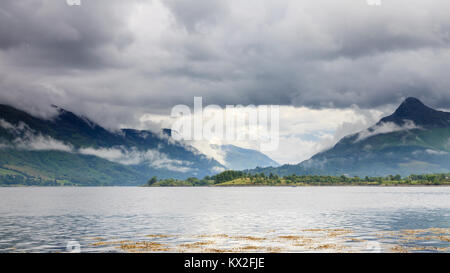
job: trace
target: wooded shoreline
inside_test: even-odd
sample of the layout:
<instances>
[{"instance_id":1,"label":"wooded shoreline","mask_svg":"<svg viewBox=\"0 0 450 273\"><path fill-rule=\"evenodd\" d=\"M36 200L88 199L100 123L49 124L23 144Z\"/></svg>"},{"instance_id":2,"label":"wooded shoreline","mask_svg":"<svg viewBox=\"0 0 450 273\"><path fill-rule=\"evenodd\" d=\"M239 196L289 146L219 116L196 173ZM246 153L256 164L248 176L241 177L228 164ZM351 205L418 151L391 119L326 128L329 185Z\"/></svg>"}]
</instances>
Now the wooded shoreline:
<instances>
[{"instance_id":1,"label":"wooded shoreline","mask_svg":"<svg viewBox=\"0 0 450 273\"><path fill-rule=\"evenodd\" d=\"M307 186L446 186L450 185L450 174L433 174L411 175L404 177L397 175L391 175L384 177L367 177L363 178L355 177L349 177L344 175L338 176L304 175L299 176L295 174L281 177L273 174L265 175L264 173L256 174L250 174L245 172L228 170L211 177L207 176L202 179L194 178L189 178L185 180L179 180L170 178L160 180L156 177L152 177L144 186L157 187L187 187L210 186L216 187L233 186L244 186L248 187L259 186L288 186L292 187Z\"/></svg>"}]
</instances>

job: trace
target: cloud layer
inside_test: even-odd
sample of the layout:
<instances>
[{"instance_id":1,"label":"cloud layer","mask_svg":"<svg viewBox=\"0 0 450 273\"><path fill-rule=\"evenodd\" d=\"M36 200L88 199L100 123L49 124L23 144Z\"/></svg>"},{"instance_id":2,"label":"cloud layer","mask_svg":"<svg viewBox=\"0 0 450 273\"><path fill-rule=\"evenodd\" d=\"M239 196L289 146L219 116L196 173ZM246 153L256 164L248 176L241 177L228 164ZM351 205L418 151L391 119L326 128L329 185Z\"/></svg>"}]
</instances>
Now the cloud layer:
<instances>
[{"instance_id":1,"label":"cloud layer","mask_svg":"<svg viewBox=\"0 0 450 273\"><path fill-rule=\"evenodd\" d=\"M2 2L0 22L0 76L1 100L31 105L30 96L40 97L37 102L52 102L86 111L94 105L120 111L114 118L129 122L130 115L120 119L121 110L134 107L143 111L162 111L179 103L191 104L193 95L204 96L208 103L222 104L277 104L316 107L348 107L354 104L364 107L375 107L396 102L405 96L419 96L438 106L448 106L450 83L446 76L450 63L450 20L445 11L450 9L449 1L392 0L378 7L369 6L362 0L339 2L328 0L311 1L283 0L274 2L265 0L233 1L224 0L168 1L84 1L81 6L68 6L64 1L8 0ZM101 111L92 111L99 116Z\"/></svg>"},{"instance_id":2,"label":"cloud layer","mask_svg":"<svg viewBox=\"0 0 450 273\"><path fill-rule=\"evenodd\" d=\"M450 69L450 2L446 0L397 0L383 1L381 6L369 6L365 0L336 1L332 0L250 0L246 1L230 0L128 0L98 0L82 1L82 6L68 6L65 1L23 0L4 0L0 6L0 103L6 103L45 117L56 114L49 104L55 104L83 115L109 128L125 127L158 129L162 124L152 121L141 123L143 115L168 116L173 105L180 104L192 105L194 96L203 96L205 104L240 104L244 105L278 104L296 108L325 109L321 118L325 119L329 109L339 109L344 113L356 105L361 109L384 109L398 103L405 97L414 96L435 107L447 108L450 103L450 81L447 74ZM302 145L315 142L304 136L304 130L284 134L285 140ZM332 128L336 130L342 126L345 120L341 119ZM316 135L331 133L323 130L312 133ZM287 124L292 124L297 117L293 116Z\"/></svg>"}]
</instances>

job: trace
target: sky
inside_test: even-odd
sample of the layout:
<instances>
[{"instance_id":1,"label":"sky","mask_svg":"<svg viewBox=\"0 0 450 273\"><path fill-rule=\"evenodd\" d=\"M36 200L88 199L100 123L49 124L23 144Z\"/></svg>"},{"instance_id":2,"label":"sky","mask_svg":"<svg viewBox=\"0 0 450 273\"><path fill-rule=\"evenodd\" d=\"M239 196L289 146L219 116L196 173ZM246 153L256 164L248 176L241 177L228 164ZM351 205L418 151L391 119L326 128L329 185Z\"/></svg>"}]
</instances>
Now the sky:
<instances>
[{"instance_id":1,"label":"sky","mask_svg":"<svg viewBox=\"0 0 450 273\"><path fill-rule=\"evenodd\" d=\"M163 0L81 0L81 5L68 5L66 0L3 0L0 6L0 103L9 104L39 116L50 117L56 113L49 105L54 104L90 118L111 130L126 127L157 131L171 124L170 111L177 104L192 106L194 96L202 97L205 105L280 105L280 147L266 154L281 163L297 163L332 145L344 135L362 130L374 124L381 117L390 113L406 97L415 96L434 108L450 109L450 15L450 2L446 0L382 0L380 6L368 5L367 0L270 0ZM234 141L236 145L252 148L256 144L249 141ZM205 143L195 143L200 148Z\"/></svg>"}]
</instances>

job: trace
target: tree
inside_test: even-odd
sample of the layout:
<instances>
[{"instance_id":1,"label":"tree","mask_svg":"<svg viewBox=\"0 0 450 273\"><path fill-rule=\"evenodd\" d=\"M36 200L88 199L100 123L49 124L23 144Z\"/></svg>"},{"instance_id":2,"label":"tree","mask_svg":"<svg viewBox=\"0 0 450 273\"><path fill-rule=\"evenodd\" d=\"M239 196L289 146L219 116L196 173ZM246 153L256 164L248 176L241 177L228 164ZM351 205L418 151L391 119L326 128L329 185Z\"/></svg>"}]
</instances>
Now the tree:
<instances>
[{"instance_id":1,"label":"tree","mask_svg":"<svg viewBox=\"0 0 450 273\"><path fill-rule=\"evenodd\" d=\"M157 181L158 183L158 180L156 176L153 176L152 178L148 180L147 185L150 186L156 183Z\"/></svg>"},{"instance_id":2,"label":"tree","mask_svg":"<svg viewBox=\"0 0 450 273\"><path fill-rule=\"evenodd\" d=\"M239 178L243 177L246 175L241 171L236 171L228 170L221 173L217 174L212 177L214 180L216 185L218 183L226 182Z\"/></svg>"}]
</instances>

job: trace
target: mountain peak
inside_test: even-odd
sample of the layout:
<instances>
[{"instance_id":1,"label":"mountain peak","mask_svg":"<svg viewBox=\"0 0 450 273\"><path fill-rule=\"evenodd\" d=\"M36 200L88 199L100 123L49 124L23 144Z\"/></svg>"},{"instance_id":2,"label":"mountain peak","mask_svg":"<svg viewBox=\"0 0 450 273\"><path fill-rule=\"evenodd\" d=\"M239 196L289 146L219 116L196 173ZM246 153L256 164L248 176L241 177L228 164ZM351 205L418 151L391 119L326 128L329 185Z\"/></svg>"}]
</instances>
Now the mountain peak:
<instances>
[{"instance_id":1,"label":"mountain peak","mask_svg":"<svg viewBox=\"0 0 450 273\"><path fill-rule=\"evenodd\" d=\"M393 114L382 119L381 119L379 123L388 122L392 122L396 124L401 126L405 124L405 122L409 120L414 122L414 124L419 126L426 127L446 127L450 126L450 113L441 111L435 110L429 107L422 103L419 99L412 97L407 97L402 103L396 110Z\"/></svg>"},{"instance_id":2,"label":"mountain peak","mask_svg":"<svg viewBox=\"0 0 450 273\"><path fill-rule=\"evenodd\" d=\"M412 111L421 111L434 110L430 108L429 108L418 99L413 97L407 97L397 109L396 112L399 114L403 114L408 113Z\"/></svg>"}]
</instances>

